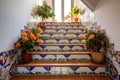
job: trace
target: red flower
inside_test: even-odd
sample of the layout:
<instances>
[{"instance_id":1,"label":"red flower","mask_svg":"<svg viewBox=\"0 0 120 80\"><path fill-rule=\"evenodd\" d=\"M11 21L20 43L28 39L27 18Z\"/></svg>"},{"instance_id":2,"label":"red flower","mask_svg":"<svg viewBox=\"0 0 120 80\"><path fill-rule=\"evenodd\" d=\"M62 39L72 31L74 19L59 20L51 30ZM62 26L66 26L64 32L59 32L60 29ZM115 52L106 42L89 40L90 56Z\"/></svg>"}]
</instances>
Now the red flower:
<instances>
[{"instance_id":1,"label":"red flower","mask_svg":"<svg viewBox=\"0 0 120 80\"><path fill-rule=\"evenodd\" d=\"M40 39L36 41L38 42L37 43L40 45L44 44L42 43L44 42Z\"/></svg>"},{"instance_id":2,"label":"red flower","mask_svg":"<svg viewBox=\"0 0 120 80\"><path fill-rule=\"evenodd\" d=\"M0 58L0 64L3 64L4 63L2 58L1 60Z\"/></svg>"},{"instance_id":3,"label":"red flower","mask_svg":"<svg viewBox=\"0 0 120 80\"><path fill-rule=\"evenodd\" d=\"M30 31L27 29L24 31L28 34L30 34Z\"/></svg>"},{"instance_id":4,"label":"red flower","mask_svg":"<svg viewBox=\"0 0 120 80\"><path fill-rule=\"evenodd\" d=\"M84 48L86 48L86 44L84 44Z\"/></svg>"}]
</instances>

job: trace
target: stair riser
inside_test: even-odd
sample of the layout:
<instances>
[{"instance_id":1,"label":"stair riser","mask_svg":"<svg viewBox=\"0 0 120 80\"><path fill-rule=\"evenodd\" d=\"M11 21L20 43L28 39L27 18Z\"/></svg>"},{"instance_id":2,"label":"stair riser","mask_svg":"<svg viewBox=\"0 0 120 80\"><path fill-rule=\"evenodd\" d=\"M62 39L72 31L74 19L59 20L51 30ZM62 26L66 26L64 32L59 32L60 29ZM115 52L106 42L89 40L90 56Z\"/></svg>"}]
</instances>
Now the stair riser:
<instances>
[{"instance_id":1,"label":"stair riser","mask_svg":"<svg viewBox=\"0 0 120 80\"><path fill-rule=\"evenodd\" d=\"M90 60L91 59L90 55L33 55L33 60L47 59L58 59L56 60L62 59L66 60L67 59L77 59L86 60Z\"/></svg>"},{"instance_id":2,"label":"stair riser","mask_svg":"<svg viewBox=\"0 0 120 80\"><path fill-rule=\"evenodd\" d=\"M70 52L77 52L84 51L84 48L81 46L39 46L41 47L37 47L36 46L35 51L46 52L67 52L65 51Z\"/></svg>"},{"instance_id":3,"label":"stair riser","mask_svg":"<svg viewBox=\"0 0 120 80\"><path fill-rule=\"evenodd\" d=\"M53 35L52 36L48 34L44 34L43 37L44 38L72 38L70 39L75 38L83 39L84 37L82 34L78 35L72 34L62 35L58 34L60 35L57 34Z\"/></svg>"},{"instance_id":4,"label":"stair riser","mask_svg":"<svg viewBox=\"0 0 120 80\"><path fill-rule=\"evenodd\" d=\"M96 73L96 74L91 74L91 75L95 75L98 74L96 75L106 75L108 72L105 70L108 68L104 67L18 67L16 68L15 69L15 73L19 73L20 75L24 75L22 74L26 75L23 73L33 73L37 75L43 74L47 74L47 72L49 72L54 75L54 74L58 74L65 75L66 74L67 75L77 73L80 75L90 75L90 74L91 73L93 72Z\"/></svg>"},{"instance_id":5,"label":"stair riser","mask_svg":"<svg viewBox=\"0 0 120 80\"><path fill-rule=\"evenodd\" d=\"M81 30L85 28L82 26L74 25L76 26L54 26L56 25L51 26L53 25L49 26L47 24L46 28L49 29L81 29Z\"/></svg>"},{"instance_id":6,"label":"stair riser","mask_svg":"<svg viewBox=\"0 0 120 80\"><path fill-rule=\"evenodd\" d=\"M43 40L43 43L58 43L60 44L65 43L63 44L72 43L76 44L79 43L80 44L82 40L66 40L60 39L62 40Z\"/></svg>"}]
</instances>

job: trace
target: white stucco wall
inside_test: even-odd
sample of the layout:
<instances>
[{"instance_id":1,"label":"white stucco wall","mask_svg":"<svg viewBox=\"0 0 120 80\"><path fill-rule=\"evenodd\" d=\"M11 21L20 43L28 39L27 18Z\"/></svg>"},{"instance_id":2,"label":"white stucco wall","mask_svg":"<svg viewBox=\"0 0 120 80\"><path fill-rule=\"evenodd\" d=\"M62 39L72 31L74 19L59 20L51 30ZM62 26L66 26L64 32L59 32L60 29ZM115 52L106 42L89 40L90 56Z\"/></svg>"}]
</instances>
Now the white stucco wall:
<instances>
[{"instance_id":1,"label":"white stucco wall","mask_svg":"<svg viewBox=\"0 0 120 80\"><path fill-rule=\"evenodd\" d=\"M106 29L107 34L110 39L110 42L115 44L115 50L119 50L120 52L120 35L119 37L120 33L120 0L101 0L101 1L97 7L94 13L95 13L95 21L99 24L97 25L101 25L103 29Z\"/></svg>"},{"instance_id":2,"label":"white stucco wall","mask_svg":"<svg viewBox=\"0 0 120 80\"><path fill-rule=\"evenodd\" d=\"M13 45L16 40L17 42L17 40L20 35L21 28L22 29L23 29L27 22L30 17L32 7L34 6L37 1L38 0L2 0L2 2L0 4L0 52L3 51L10 50L8 49L13 49L14 45Z\"/></svg>"}]
</instances>

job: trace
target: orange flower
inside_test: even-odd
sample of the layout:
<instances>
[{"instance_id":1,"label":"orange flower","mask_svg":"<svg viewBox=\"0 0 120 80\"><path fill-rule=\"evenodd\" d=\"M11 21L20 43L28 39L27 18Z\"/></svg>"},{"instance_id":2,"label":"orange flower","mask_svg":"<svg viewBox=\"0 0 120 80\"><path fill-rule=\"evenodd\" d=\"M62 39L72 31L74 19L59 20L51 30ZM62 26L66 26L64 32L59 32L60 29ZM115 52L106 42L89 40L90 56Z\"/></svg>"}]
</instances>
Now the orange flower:
<instances>
[{"instance_id":1,"label":"orange flower","mask_svg":"<svg viewBox=\"0 0 120 80\"><path fill-rule=\"evenodd\" d=\"M19 48L21 45L18 41L15 46L17 48Z\"/></svg>"},{"instance_id":2,"label":"orange flower","mask_svg":"<svg viewBox=\"0 0 120 80\"><path fill-rule=\"evenodd\" d=\"M28 35L24 32L22 32L22 37L26 37Z\"/></svg>"},{"instance_id":3,"label":"orange flower","mask_svg":"<svg viewBox=\"0 0 120 80\"><path fill-rule=\"evenodd\" d=\"M92 33L89 37L90 39L94 39L95 37L94 33L93 35Z\"/></svg>"},{"instance_id":4,"label":"orange flower","mask_svg":"<svg viewBox=\"0 0 120 80\"><path fill-rule=\"evenodd\" d=\"M30 35L30 39L32 40L36 40L36 38L34 34L32 32Z\"/></svg>"},{"instance_id":5,"label":"orange flower","mask_svg":"<svg viewBox=\"0 0 120 80\"><path fill-rule=\"evenodd\" d=\"M40 39L36 41L39 45L42 45L43 43L44 42Z\"/></svg>"},{"instance_id":6,"label":"orange flower","mask_svg":"<svg viewBox=\"0 0 120 80\"><path fill-rule=\"evenodd\" d=\"M22 37L22 38L24 42L28 42L28 38L26 37Z\"/></svg>"}]
</instances>

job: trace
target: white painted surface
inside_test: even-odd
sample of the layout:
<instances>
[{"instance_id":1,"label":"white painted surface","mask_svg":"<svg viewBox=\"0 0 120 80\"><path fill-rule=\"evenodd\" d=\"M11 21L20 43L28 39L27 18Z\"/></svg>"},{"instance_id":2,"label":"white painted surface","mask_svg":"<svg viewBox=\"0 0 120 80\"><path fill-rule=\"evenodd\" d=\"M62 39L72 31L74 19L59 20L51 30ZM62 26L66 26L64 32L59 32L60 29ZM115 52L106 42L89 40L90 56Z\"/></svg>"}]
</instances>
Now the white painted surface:
<instances>
[{"instance_id":1,"label":"white painted surface","mask_svg":"<svg viewBox=\"0 0 120 80\"><path fill-rule=\"evenodd\" d=\"M107 34L110 39L110 42L115 44L115 50L120 50L120 35L119 37L120 31L120 0L101 0L101 1L97 7L97 8L94 13L95 13L95 20L98 24L102 26L103 29L106 29Z\"/></svg>"},{"instance_id":2,"label":"white painted surface","mask_svg":"<svg viewBox=\"0 0 120 80\"><path fill-rule=\"evenodd\" d=\"M17 42L17 40L20 35L21 28L22 29L23 29L30 17L31 11L31 10L33 7L35 3L35 1L38 1L36 0L4 0L4 2L3 0L1 4L0 2L0 52L3 51L10 50L8 49L13 49L14 45L13 45L16 40Z\"/></svg>"}]
</instances>

